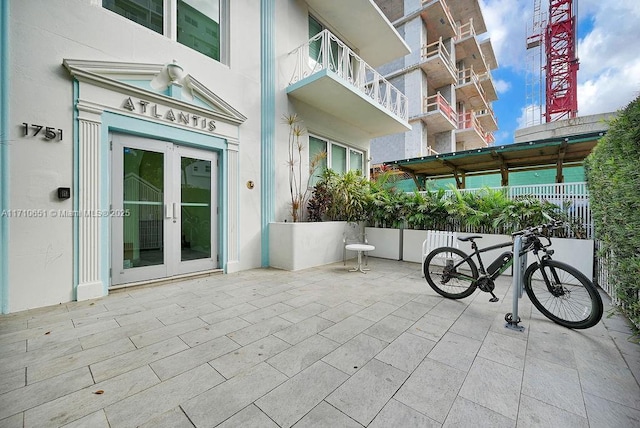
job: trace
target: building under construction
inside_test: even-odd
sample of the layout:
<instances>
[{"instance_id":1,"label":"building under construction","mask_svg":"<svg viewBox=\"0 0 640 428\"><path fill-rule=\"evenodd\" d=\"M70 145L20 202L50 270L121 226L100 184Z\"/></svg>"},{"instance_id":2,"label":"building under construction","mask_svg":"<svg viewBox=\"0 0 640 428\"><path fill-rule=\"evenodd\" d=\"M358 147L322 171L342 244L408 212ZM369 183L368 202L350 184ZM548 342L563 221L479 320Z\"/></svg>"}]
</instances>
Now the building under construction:
<instances>
[{"instance_id":1,"label":"building under construction","mask_svg":"<svg viewBox=\"0 0 640 428\"><path fill-rule=\"evenodd\" d=\"M487 30L478 0L374 0L411 48L412 53L378 69L392 84L401 89L408 97L408 115L412 130L404 133L385 136L372 140L371 153L372 164L401 159L487 147L494 142L493 132L497 130L497 121L490 104L498 98L490 72L498 66L490 39L482 36Z\"/></svg>"}]
</instances>

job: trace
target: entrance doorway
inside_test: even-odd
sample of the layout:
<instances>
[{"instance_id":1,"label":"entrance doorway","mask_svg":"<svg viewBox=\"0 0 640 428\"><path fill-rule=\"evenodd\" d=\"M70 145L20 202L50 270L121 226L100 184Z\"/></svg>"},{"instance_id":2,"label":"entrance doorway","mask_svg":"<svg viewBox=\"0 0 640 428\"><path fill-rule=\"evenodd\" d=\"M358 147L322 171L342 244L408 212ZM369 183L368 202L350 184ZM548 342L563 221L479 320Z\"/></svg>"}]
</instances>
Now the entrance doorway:
<instances>
[{"instance_id":1,"label":"entrance doorway","mask_svg":"<svg viewBox=\"0 0 640 428\"><path fill-rule=\"evenodd\" d=\"M172 143L121 134L111 134L112 148L111 202L112 206L111 264L112 272L111 285L116 285L209 270L218 268L217 239L218 222L217 205L217 153L182 146Z\"/></svg>"}]
</instances>

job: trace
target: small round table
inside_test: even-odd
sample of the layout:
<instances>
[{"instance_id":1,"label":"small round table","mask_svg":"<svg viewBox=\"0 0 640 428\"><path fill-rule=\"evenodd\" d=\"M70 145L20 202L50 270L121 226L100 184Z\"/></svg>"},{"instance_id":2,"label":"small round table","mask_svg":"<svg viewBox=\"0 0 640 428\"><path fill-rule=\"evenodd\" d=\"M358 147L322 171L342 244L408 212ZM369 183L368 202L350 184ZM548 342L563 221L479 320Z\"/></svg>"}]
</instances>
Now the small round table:
<instances>
[{"instance_id":1,"label":"small round table","mask_svg":"<svg viewBox=\"0 0 640 428\"><path fill-rule=\"evenodd\" d=\"M347 244L345 247L346 250L357 251L357 260L358 258L357 266L349 271L354 272L358 271L364 273L370 269L362 268L362 253L365 251L371 251L375 250L375 246L366 244Z\"/></svg>"}]
</instances>

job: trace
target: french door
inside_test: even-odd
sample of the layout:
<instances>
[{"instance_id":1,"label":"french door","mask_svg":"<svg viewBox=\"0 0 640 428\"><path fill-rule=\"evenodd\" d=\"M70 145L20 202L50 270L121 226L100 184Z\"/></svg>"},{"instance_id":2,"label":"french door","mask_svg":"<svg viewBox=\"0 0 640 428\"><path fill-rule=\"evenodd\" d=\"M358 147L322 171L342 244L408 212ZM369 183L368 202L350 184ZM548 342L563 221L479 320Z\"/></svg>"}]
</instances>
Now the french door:
<instances>
[{"instance_id":1,"label":"french door","mask_svg":"<svg viewBox=\"0 0 640 428\"><path fill-rule=\"evenodd\" d=\"M111 265L112 285L169 277L176 275L218 268L217 241L217 153L181 146L172 143L121 134L111 134L112 148L111 200L112 206Z\"/></svg>"}]
</instances>

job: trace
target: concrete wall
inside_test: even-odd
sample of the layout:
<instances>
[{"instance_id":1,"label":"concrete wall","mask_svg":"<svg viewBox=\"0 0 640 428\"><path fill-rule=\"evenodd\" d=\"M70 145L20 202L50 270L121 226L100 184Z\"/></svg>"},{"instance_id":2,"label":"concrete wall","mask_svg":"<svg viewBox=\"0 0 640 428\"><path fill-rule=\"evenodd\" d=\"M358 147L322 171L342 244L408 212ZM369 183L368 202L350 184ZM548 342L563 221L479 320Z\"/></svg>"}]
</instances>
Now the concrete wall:
<instances>
[{"instance_id":1,"label":"concrete wall","mask_svg":"<svg viewBox=\"0 0 640 428\"><path fill-rule=\"evenodd\" d=\"M556 121L516 130L514 135L515 143L519 143L554 138L599 132L608 131L608 121L616 116L615 112L585 116L580 116L575 118Z\"/></svg>"}]
</instances>

